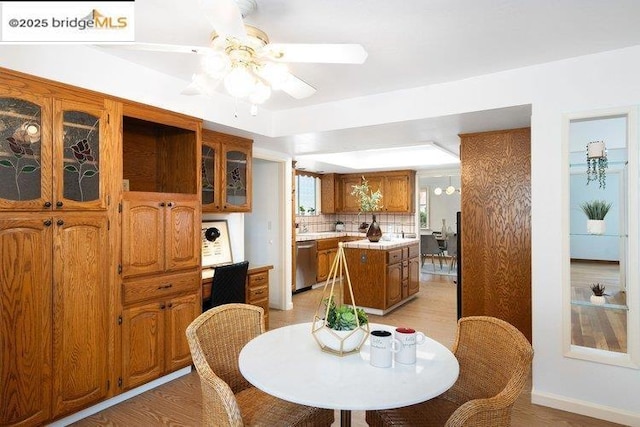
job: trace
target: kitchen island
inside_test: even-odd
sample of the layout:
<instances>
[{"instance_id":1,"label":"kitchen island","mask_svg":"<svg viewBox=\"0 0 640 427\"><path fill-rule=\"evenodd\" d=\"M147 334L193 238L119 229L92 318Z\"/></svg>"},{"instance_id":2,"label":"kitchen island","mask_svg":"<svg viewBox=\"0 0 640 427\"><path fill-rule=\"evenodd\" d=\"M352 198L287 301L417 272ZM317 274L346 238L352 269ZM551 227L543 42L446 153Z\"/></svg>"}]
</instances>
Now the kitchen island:
<instances>
[{"instance_id":1,"label":"kitchen island","mask_svg":"<svg viewBox=\"0 0 640 427\"><path fill-rule=\"evenodd\" d=\"M419 240L414 238L408 239L381 240L375 244L365 239L343 243L344 251L356 305L363 308L368 314L384 315L414 298L419 290L420 265L419 256ZM345 302L351 303L346 280L343 280Z\"/></svg>"}]
</instances>

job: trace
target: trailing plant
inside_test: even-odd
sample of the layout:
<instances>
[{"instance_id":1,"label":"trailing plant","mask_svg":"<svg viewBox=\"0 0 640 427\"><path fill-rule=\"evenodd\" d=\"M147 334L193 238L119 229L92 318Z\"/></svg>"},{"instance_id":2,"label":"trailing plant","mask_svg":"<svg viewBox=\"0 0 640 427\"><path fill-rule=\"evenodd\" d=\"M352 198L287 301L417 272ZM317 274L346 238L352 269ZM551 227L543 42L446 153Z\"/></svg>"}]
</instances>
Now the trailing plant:
<instances>
[{"instance_id":1,"label":"trailing plant","mask_svg":"<svg viewBox=\"0 0 640 427\"><path fill-rule=\"evenodd\" d=\"M612 205L612 203L607 202L603 200L595 200L581 203L580 207L589 220L604 220L605 216L609 211Z\"/></svg>"},{"instance_id":2,"label":"trailing plant","mask_svg":"<svg viewBox=\"0 0 640 427\"><path fill-rule=\"evenodd\" d=\"M605 286L598 283L591 285L591 289L594 295L597 296L604 296L608 295L605 293Z\"/></svg>"},{"instance_id":3,"label":"trailing plant","mask_svg":"<svg viewBox=\"0 0 640 427\"><path fill-rule=\"evenodd\" d=\"M326 320L326 325L333 330L343 331L347 331L355 329L360 325L368 324L368 317L364 310L356 307L354 313L354 306L345 304L337 306L332 297L325 299L325 304L328 305Z\"/></svg>"},{"instance_id":4,"label":"trailing plant","mask_svg":"<svg viewBox=\"0 0 640 427\"><path fill-rule=\"evenodd\" d=\"M589 157L589 145L592 144L603 143L600 141L592 141L587 146L587 185L592 181L598 181L599 185L599 188L604 189L606 186L606 170L608 167L608 161L605 149L600 157Z\"/></svg>"},{"instance_id":5,"label":"trailing plant","mask_svg":"<svg viewBox=\"0 0 640 427\"><path fill-rule=\"evenodd\" d=\"M355 196L358 200L361 212L372 212L381 210L383 206L380 203L383 197L380 188L374 192L370 189L368 181L362 175L361 184L357 185L352 185L353 191L352 189L351 195Z\"/></svg>"}]
</instances>

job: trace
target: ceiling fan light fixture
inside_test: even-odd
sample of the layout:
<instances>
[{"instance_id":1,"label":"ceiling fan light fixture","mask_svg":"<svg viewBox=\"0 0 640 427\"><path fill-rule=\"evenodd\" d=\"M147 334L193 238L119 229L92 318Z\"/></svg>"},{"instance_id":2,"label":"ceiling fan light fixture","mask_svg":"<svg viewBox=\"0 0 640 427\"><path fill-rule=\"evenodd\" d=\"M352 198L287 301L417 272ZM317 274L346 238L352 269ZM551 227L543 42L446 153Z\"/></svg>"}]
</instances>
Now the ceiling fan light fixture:
<instances>
[{"instance_id":1,"label":"ceiling fan light fixture","mask_svg":"<svg viewBox=\"0 0 640 427\"><path fill-rule=\"evenodd\" d=\"M290 75L288 68L285 64L281 63L265 62L258 70L259 75L267 81L271 85L272 89L277 90L281 89L286 82Z\"/></svg>"},{"instance_id":2,"label":"ceiling fan light fixture","mask_svg":"<svg viewBox=\"0 0 640 427\"><path fill-rule=\"evenodd\" d=\"M434 190L434 194L437 195L441 195L443 191L441 187L436 187Z\"/></svg>"},{"instance_id":3,"label":"ceiling fan light fixture","mask_svg":"<svg viewBox=\"0 0 640 427\"><path fill-rule=\"evenodd\" d=\"M230 71L224 78L224 85L228 93L235 98L244 98L251 94L256 85L256 79L244 64L235 64Z\"/></svg>"},{"instance_id":4,"label":"ceiling fan light fixture","mask_svg":"<svg viewBox=\"0 0 640 427\"><path fill-rule=\"evenodd\" d=\"M224 54L220 53L214 53L203 56L201 63L202 68L206 73L212 77L217 78L222 78L229 70L231 66L231 62L228 56Z\"/></svg>"},{"instance_id":5,"label":"ceiling fan light fixture","mask_svg":"<svg viewBox=\"0 0 640 427\"><path fill-rule=\"evenodd\" d=\"M271 88L267 85L260 81L256 81L258 82L255 84L253 92L249 96L249 100L253 105L258 105L263 103L270 98L271 94Z\"/></svg>"}]
</instances>

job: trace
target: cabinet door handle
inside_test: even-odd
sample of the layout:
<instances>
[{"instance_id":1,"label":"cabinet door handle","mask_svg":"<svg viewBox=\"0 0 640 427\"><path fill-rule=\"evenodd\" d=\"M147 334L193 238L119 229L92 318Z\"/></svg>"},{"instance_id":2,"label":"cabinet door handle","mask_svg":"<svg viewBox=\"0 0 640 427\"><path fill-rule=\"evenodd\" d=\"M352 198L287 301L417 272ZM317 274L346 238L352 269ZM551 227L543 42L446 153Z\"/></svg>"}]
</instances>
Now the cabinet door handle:
<instances>
[{"instance_id":1,"label":"cabinet door handle","mask_svg":"<svg viewBox=\"0 0 640 427\"><path fill-rule=\"evenodd\" d=\"M62 201L58 201L57 203L56 201L56 207L59 208L63 207L63 203Z\"/></svg>"},{"instance_id":2,"label":"cabinet door handle","mask_svg":"<svg viewBox=\"0 0 640 427\"><path fill-rule=\"evenodd\" d=\"M170 283L168 284L164 284L158 287L157 289L159 290L168 289L172 287L172 284Z\"/></svg>"},{"instance_id":3,"label":"cabinet door handle","mask_svg":"<svg viewBox=\"0 0 640 427\"><path fill-rule=\"evenodd\" d=\"M171 303L169 303L168 306L170 308L172 308L173 304Z\"/></svg>"},{"instance_id":4,"label":"cabinet door handle","mask_svg":"<svg viewBox=\"0 0 640 427\"><path fill-rule=\"evenodd\" d=\"M160 202L159 206L160 204L160 207L164 207L165 206L165 202Z\"/></svg>"},{"instance_id":5,"label":"cabinet door handle","mask_svg":"<svg viewBox=\"0 0 640 427\"><path fill-rule=\"evenodd\" d=\"M166 306L164 302L160 304L160 309L165 309L166 307Z\"/></svg>"},{"instance_id":6,"label":"cabinet door handle","mask_svg":"<svg viewBox=\"0 0 640 427\"><path fill-rule=\"evenodd\" d=\"M167 205L168 207L172 207L173 206L173 202L168 202Z\"/></svg>"},{"instance_id":7,"label":"cabinet door handle","mask_svg":"<svg viewBox=\"0 0 640 427\"><path fill-rule=\"evenodd\" d=\"M53 225L52 224L52 221L49 219L48 219L44 221L43 224L48 227L49 226Z\"/></svg>"},{"instance_id":8,"label":"cabinet door handle","mask_svg":"<svg viewBox=\"0 0 640 427\"><path fill-rule=\"evenodd\" d=\"M62 226L64 223L65 222L61 219L58 219L56 223L58 226Z\"/></svg>"},{"instance_id":9,"label":"cabinet door handle","mask_svg":"<svg viewBox=\"0 0 640 427\"><path fill-rule=\"evenodd\" d=\"M255 293L256 295L260 295L263 294L263 290L259 290L261 291L256 291Z\"/></svg>"},{"instance_id":10,"label":"cabinet door handle","mask_svg":"<svg viewBox=\"0 0 640 427\"><path fill-rule=\"evenodd\" d=\"M52 205L53 204L49 201L48 201L44 203L44 207L46 208L50 208Z\"/></svg>"}]
</instances>

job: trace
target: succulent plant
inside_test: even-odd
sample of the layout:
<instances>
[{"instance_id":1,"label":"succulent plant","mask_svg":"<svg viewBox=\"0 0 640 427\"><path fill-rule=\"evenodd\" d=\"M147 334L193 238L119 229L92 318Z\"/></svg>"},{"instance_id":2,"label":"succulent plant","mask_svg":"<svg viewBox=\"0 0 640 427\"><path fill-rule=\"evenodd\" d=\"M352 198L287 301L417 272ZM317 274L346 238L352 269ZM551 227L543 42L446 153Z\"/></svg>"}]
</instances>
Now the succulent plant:
<instances>
[{"instance_id":1,"label":"succulent plant","mask_svg":"<svg viewBox=\"0 0 640 427\"><path fill-rule=\"evenodd\" d=\"M368 317L362 308L355 308L351 305L344 304L339 306L336 305L332 297L326 300L324 304L328 304L328 311L326 321L327 326L332 329L342 331L347 331L355 329L360 325L367 324L368 322Z\"/></svg>"},{"instance_id":2,"label":"succulent plant","mask_svg":"<svg viewBox=\"0 0 640 427\"><path fill-rule=\"evenodd\" d=\"M591 285L591 289L594 295L597 296L604 296L608 294L605 294L605 286L598 283Z\"/></svg>"}]
</instances>

